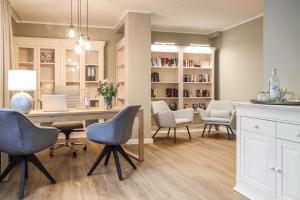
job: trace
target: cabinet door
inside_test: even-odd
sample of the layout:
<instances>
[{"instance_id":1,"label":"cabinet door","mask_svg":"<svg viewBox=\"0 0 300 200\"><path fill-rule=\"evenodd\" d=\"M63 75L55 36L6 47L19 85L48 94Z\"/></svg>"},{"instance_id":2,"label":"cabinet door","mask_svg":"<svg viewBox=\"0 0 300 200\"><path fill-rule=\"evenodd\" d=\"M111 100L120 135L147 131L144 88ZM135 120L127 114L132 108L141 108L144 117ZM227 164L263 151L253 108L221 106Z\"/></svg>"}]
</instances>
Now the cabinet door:
<instances>
[{"instance_id":1,"label":"cabinet door","mask_svg":"<svg viewBox=\"0 0 300 200\"><path fill-rule=\"evenodd\" d=\"M299 143L284 141L286 140L277 140L277 177L277 195L278 199L287 200L300 200L300 145Z\"/></svg>"},{"instance_id":2,"label":"cabinet door","mask_svg":"<svg viewBox=\"0 0 300 200\"><path fill-rule=\"evenodd\" d=\"M261 134L246 131L242 131L241 134L241 180L250 185L263 192L264 192L273 197L275 196L275 170L274 172L275 166L275 138Z\"/></svg>"}]
</instances>

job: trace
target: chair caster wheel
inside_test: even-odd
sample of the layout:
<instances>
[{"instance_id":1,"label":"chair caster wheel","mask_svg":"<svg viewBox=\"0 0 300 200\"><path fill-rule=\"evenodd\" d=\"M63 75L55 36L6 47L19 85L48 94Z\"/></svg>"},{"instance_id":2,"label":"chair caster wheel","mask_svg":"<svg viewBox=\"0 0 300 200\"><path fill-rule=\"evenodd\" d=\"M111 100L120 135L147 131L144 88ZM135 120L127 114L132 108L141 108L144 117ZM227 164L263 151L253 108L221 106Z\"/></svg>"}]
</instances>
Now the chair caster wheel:
<instances>
[{"instance_id":1,"label":"chair caster wheel","mask_svg":"<svg viewBox=\"0 0 300 200\"><path fill-rule=\"evenodd\" d=\"M75 159L77 156L77 152L74 151L72 154Z\"/></svg>"},{"instance_id":2,"label":"chair caster wheel","mask_svg":"<svg viewBox=\"0 0 300 200\"><path fill-rule=\"evenodd\" d=\"M87 151L87 146L84 146L83 149L85 151Z\"/></svg>"},{"instance_id":3,"label":"chair caster wheel","mask_svg":"<svg viewBox=\"0 0 300 200\"><path fill-rule=\"evenodd\" d=\"M54 152L50 152L49 154L51 158L54 157Z\"/></svg>"}]
</instances>

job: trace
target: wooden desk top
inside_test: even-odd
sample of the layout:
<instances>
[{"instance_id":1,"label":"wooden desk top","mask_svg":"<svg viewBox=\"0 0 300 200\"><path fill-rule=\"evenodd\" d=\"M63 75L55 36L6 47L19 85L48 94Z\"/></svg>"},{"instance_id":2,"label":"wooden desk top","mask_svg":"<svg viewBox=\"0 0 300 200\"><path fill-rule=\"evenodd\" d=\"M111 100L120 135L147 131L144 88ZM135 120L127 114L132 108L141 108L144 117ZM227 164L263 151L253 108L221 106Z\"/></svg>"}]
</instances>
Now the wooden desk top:
<instances>
[{"instance_id":1,"label":"wooden desk top","mask_svg":"<svg viewBox=\"0 0 300 200\"><path fill-rule=\"evenodd\" d=\"M108 110L104 108L88 108L90 109L76 108L68 109L68 111L63 112L46 112L42 110L33 110L29 113L25 115L28 117L41 116L46 116L53 115L51 116L68 115L85 114L99 114L104 113L102 114L109 113L115 113L121 111L121 110L126 107L115 107L109 110Z\"/></svg>"}]
</instances>

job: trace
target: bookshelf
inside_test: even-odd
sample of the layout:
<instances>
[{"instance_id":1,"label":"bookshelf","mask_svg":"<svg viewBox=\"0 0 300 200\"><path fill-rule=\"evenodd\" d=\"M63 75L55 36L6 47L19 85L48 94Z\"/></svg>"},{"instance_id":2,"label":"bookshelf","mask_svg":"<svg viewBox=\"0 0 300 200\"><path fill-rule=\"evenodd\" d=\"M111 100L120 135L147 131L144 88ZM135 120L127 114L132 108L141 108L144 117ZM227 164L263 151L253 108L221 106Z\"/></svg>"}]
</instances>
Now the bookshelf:
<instances>
[{"instance_id":1,"label":"bookshelf","mask_svg":"<svg viewBox=\"0 0 300 200\"><path fill-rule=\"evenodd\" d=\"M82 101L86 88L90 96L90 103L91 107L97 107L102 105L102 99L96 95L97 91L98 81L104 79L104 49L105 41L92 41L92 47L89 51L85 51L78 55L73 51L74 44L74 40L62 39L43 38L23 37L14 37L15 47L15 65L14 69L25 69L36 70L38 75L37 78L37 90L29 93L32 97L34 101L34 109L41 109L42 107L41 96L54 94L55 86L64 85L76 85L80 91L80 103Z\"/></svg>"},{"instance_id":2,"label":"bookshelf","mask_svg":"<svg viewBox=\"0 0 300 200\"><path fill-rule=\"evenodd\" d=\"M159 100L164 100L169 106L174 108L174 103L178 109L187 108L205 107L214 97L214 89L215 85L214 76L214 56L215 48L209 47L179 46L171 45L151 45L151 60L150 64L151 72L151 97L152 101Z\"/></svg>"}]
</instances>

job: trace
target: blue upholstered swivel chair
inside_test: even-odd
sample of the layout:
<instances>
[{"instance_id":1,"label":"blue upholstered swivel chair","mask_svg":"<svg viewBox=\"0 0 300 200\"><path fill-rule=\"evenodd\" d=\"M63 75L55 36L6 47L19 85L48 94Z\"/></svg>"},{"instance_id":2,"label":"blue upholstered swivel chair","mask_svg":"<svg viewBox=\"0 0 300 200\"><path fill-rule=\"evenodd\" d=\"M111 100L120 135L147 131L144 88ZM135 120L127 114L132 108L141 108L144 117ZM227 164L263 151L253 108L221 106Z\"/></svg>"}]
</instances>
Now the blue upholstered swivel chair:
<instances>
[{"instance_id":1,"label":"blue upholstered swivel chair","mask_svg":"<svg viewBox=\"0 0 300 200\"><path fill-rule=\"evenodd\" d=\"M0 182L4 179L9 172L16 166L20 164L20 174L19 195L19 199L24 199L24 194L25 180L28 176L28 172L27 163L28 161L32 163L49 179L51 183L56 183L54 179L44 167L38 159L34 154L40 151L50 147L57 141L58 137L58 130L55 128L41 128L36 126L27 118L22 114L18 112L8 109L0 109L0 152L4 152L8 153L11 157L10 163L0 176Z\"/></svg>"},{"instance_id":2,"label":"blue upholstered swivel chair","mask_svg":"<svg viewBox=\"0 0 300 200\"><path fill-rule=\"evenodd\" d=\"M119 180L123 180L119 159L118 152L125 158L134 169L136 169L136 167L127 154L121 146L123 144L127 142L131 138L132 134L132 129L135 117L140 107L141 106L128 106L116 115L113 119L103 123L97 123L89 125L86 130L88 139L96 143L105 144L105 146L88 173L89 177L93 172L102 159L106 156L104 165L107 166L111 152L113 153L118 174Z\"/></svg>"}]
</instances>

